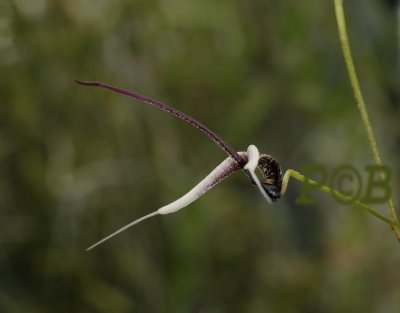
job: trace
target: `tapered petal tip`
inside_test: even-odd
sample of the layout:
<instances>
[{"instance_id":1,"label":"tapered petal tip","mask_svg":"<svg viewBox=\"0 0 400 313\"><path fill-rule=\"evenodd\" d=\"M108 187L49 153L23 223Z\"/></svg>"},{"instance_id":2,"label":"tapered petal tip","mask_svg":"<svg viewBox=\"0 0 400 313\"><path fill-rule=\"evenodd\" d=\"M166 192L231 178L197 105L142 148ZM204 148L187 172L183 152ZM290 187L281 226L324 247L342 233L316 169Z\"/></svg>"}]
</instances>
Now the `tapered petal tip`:
<instances>
[{"instance_id":1,"label":"tapered petal tip","mask_svg":"<svg viewBox=\"0 0 400 313\"><path fill-rule=\"evenodd\" d=\"M90 81L84 81L75 79L75 82L78 84L88 86L99 86L99 83Z\"/></svg>"}]
</instances>

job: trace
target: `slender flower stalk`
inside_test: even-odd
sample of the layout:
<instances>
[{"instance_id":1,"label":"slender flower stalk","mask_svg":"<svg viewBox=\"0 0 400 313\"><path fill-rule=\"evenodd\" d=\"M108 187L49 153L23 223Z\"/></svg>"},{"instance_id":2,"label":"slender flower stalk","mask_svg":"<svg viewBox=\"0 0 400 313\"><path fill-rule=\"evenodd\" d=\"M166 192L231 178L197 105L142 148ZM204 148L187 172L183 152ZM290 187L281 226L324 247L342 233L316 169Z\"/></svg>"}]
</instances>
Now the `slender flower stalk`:
<instances>
[{"instance_id":1,"label":"slender flower stalk","mask_svg":"<svg viewBox=\"0 0 400 313\"><path fill-rule=\"evenodd\" d=\"M347 195L340 193L340 192L325 185L320 184L315 181L311 179L306 177L297 171L290 169L286 171L283 180L283 187L282 185L283 192L285 191L289 181L289 178L292 177L297 180L303 183L308 184L312 187L329 194L342 201L345 203L349 203L353 206L361 209L373 215L382 221L388 224L393 227L395 223L391 219L387 217L378 211L359 201L355 200L351 197Z\"/></svg>"}]
</instances>

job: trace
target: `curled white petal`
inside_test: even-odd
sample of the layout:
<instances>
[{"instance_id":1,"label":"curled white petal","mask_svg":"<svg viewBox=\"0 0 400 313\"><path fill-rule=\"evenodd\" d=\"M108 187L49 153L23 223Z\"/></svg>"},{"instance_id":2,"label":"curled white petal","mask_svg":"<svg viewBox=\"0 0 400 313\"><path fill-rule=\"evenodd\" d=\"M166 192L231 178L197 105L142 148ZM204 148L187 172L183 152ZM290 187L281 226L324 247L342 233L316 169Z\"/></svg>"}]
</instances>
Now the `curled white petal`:
<instances>
[{"instance_id":1,"label":"curled white petal","mask_svg":"<svg viewBox=\"0 0 400 313\"><path fill-rule=\"evenodd\" d=\"M272 203L271 199L265 191L261 184L261 183L256 174L255 171L258 165L259 157L259 153L258 148L254 145L250 145L247 150L248 161L244 168L245 171L250 174L251 177L256 184L259 190L266 200L270 203Z\"/></svg>"}]
</instances>

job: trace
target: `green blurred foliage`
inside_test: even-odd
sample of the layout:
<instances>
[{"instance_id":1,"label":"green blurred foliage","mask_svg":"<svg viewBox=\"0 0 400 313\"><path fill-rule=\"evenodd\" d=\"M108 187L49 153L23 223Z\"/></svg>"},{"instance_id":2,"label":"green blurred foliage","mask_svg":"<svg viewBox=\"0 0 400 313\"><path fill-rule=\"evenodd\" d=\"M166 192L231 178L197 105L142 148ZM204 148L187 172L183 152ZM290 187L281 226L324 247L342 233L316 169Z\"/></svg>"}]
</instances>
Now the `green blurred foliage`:
<instances>
[{"instance_id":1,"label":"green blurred foliage","mask_svg":"<svg viewBox=\"0 0 400 313\"><path fill-rule=\"evenodd\" d=\"M152 218L88 253L84 248L122 225L171 201L186 192L226 156L215 144L192 127L154 108L105 91L76 85L74 79L99 80L130 89L166 102L202 121L241 152L252 142L263 152L273 154L284 168L298 169L304 164L317 161L332 169L344 163L363 169L372 159L346 74L338 39L332 1L204 0L68 0L0 0L0 312L300 312L400 312L400 252L398 242L386 225L363 212L341 204L326 195L315 192L316 205L298 206L295 202L302 186L292 181L286 195L276 204L268 205L242 174L236 174L179 214ZM393 169L393 189L398 190L400 176L398 158L400 147L399 98L399 25L394 8L384 1L345 1L349 30L355 59L371 118L385 162Z\"/></svg>"}]
</instances>

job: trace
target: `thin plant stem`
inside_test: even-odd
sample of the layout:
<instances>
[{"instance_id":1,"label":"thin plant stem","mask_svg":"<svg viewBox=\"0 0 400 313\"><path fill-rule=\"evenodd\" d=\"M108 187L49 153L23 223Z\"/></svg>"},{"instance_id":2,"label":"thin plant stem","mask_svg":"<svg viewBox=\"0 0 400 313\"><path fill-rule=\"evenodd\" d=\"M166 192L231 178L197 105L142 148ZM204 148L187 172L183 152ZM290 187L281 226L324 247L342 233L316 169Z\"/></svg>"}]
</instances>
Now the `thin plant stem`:
<instances>
[{"instance_id":1,"label":"thin plant stem","mask_svg":"<svg viewBox=\"0 0 400 313\"><path fill-rule=\"evenodd\" d=\"M340 40L343 54L349 77L356 101L357 106L362 120L373 155L376 164L382 165L382 162L368 114L363 96L355 68L352 56L348 37L344 11L343 6L343 0L334 0L335 10ZM393 199L389 197L388 204L388 210L393 222L392 227L400 241L400 228L399 221L394 204Z\"/></svg>"},{"instance_id":2,"label":"thin plant stem","mask_svg":"<svg viewBox=\"0 0 400 313\"><path fill-rule=\"evenodd\" d=\"M313 180L306 177L297 171L291 169L287 170L287 174L288 172L287 178L292 177L297 180L301 182L309 185L316 189L330 194L339 200L349 203L353 206L364 210L373 215L379 219L393 227L395 226L393 220L387 217L378 211L361 202L357 200L353 200L352 197L346 195L341 193L336 190L324 185L318 183Z\"/></svg>"}]
</instances>

